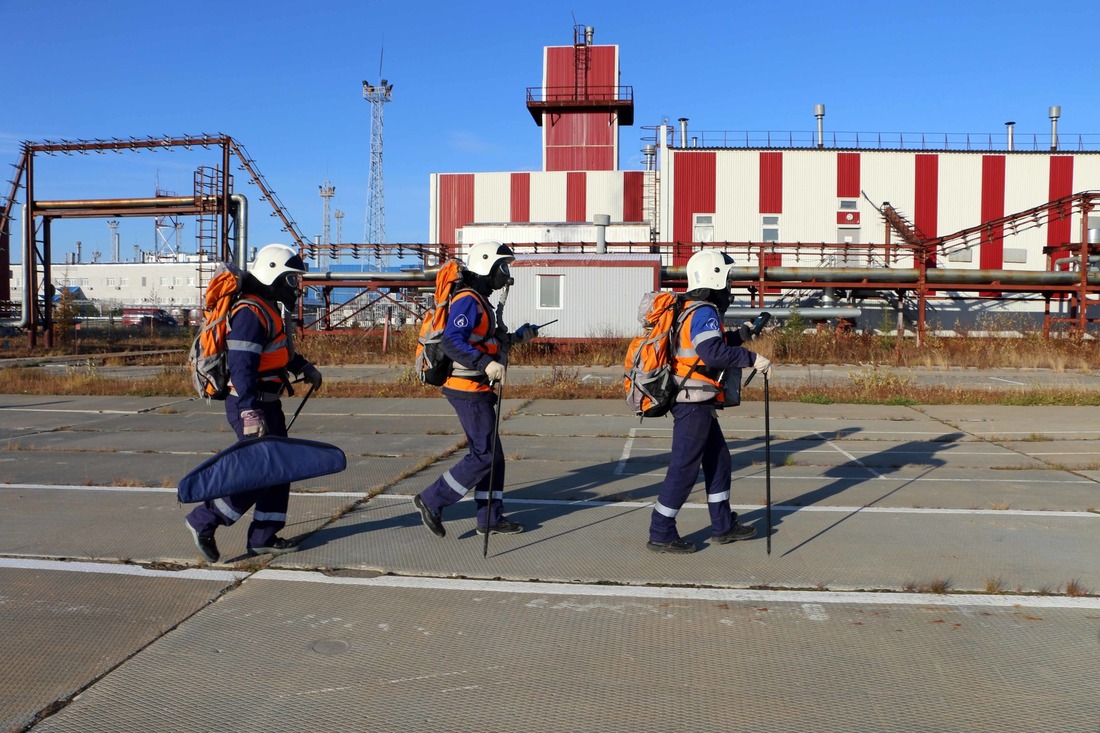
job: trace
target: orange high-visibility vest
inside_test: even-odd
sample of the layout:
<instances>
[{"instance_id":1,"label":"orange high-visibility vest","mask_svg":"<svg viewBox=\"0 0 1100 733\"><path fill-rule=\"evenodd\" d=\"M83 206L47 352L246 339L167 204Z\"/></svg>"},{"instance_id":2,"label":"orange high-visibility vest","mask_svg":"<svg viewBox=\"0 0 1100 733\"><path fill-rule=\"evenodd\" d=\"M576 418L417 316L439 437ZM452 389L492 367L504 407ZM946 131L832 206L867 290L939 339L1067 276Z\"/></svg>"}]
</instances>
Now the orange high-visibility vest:
<instances>
[{"instance_id":1,"label":"orange high-visibility vest","mask_svg":"<svg viewBox=\"0 0 1100 733\"><path fill-rule=\"evenodd\" d=\"M231 310L230 318L243 308L251 308L265 325L267 330L267 337L261 353L258 371L258 379L262 388L261 391L278 393L286 383L286 369L291 357L290 348L282 316L273 306L263 299L249 295L243 295ZM231 394L237 395L230 378Z\"/></svg>"},{"instance_id":2,"label":"orange high-visibility vest","mask_svg":"<svg viewBox=\"0 0 1100 733\"><path fill-rule=\"evenodd\" d=\"M471 335L470 345L482 353L496 355L500 350L500 343L495 336L496 322L492 307L486 299L475 291L467 288L459 291L453 298L451 308L461 297L473 297L476 301L480 317ZM491 390L484 372L466 368L456 362L450 376L443 385L446 388L470 392L486 392Z\"/></svg>"}]
</instances>

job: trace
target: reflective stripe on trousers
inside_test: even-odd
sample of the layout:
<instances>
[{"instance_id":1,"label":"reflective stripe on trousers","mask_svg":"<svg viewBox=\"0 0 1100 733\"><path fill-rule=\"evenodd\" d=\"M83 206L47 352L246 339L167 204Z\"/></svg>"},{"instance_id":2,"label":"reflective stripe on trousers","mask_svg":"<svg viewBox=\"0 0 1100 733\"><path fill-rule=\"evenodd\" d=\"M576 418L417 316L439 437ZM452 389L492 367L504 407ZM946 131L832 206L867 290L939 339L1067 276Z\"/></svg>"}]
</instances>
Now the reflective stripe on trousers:
<instances>
[{"instance_id":1,"label":"reflective stripe on trousers","mask_svg":"<svg viewBox=\"0 0 1100 733\"><path fill-rule=\"evenodd\" d=\"M467 440L468 452L457 464L443 474L419 494L431 511L438 513L457 502L471 490L475 490L475 499L478 509L478 526L485 526L488 501L488 491L492 490L492 509L488 524L497 524L502 516L502 501L505 476L505 460L500 441L496 440L496 451L494 456L493 450L494 434L496 429L495 394L491 400L470 400L447 397L461 424ZM489 486L490 473L493 479L493 487Z\"/></svg>"},{"instance_id":2,"label":"reflective stripe on trousers","mask_svg":"<svg viewBox=\"0 0 1100 733\"><path fill-rule=\"evenodd\" d=\"M674 419L672 444L669 466L651 517L650 540L657 542L667 542L679 539L676 521L677 515L697 481L700 467L704 474L712 534L726 533L732 525L733 517L729 507L731 462L728 448L713 406L694 403L676 403L671 410Z\"/></svg>"}]
</instances>

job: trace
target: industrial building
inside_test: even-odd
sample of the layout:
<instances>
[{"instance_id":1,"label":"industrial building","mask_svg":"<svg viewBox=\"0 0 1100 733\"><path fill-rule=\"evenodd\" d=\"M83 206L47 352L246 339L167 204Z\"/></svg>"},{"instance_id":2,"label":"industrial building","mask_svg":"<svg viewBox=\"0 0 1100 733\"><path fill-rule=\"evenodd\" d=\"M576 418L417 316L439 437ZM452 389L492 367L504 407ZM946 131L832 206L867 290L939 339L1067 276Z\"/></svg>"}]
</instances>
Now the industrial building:
<instances>
[{"instance_id":1,"label":"industrial building","mask_svg":"<svg viewBox=\"0 0 1100 733\"><path fill-rule=\"evenodd\" d=\"M577 26L572 45L545 48L541 85L527 89L527 107L542 132L542 171L527 172L441 173L431 176L431 241L454 254L476 240L499 239L522 253L577 252L658 253L667 267L682 266L698 246L720 246L739 262L743 305L766 307L858 305L857 311L891 309L922 325L927 310L935 328L949 329L956 323L971 324L990 311L1030 315L1034 326L1065 321L1079 327L1088 322L1089 281L1080 267L1100 241L1100 213L1092 215L1093 191L1100 188L1100 152L1081 139L1058 139L1059 106L1049 108L1050 136L1015 137L1012 121L998 135L887 135L826 132L824 103L812 106L817 129L806 134L693 131L687 119L659 122L644 149L644 170L620 170L620 127L633 124L633 89L620 83L619 46L593 44L594 29ZM565 285L565 298L589 298L586 281ZM623 293L624 306L635 302L636 293ZM870 326L879 324L883 314L874 314Z\"/></svg>"},{"instance_id":2,"label":"industrial building","mask_svg":"<svg viewBox=\"0 0 1100 733\"><path fill-rule=\"evenodd\" d=\"M682 285L682 266L699 247L718 247L735 257L735 319L766 309L780 318L795 309L810 320L872 330L894 323L912 333L980 328L987 314L1009 314L1021 329L1088 331L1100 292L1100 214L1100 136L1059 137L1060 107L1049 107L1050 134L1017 136L1012 121L1001 132L980 134L856 133L828 131L825 104L806 104L816 123L806 132L736 132L695 129L686 117L642 127L639 170L622 169L622 128L634 126L634 87L620 83L620 46L595 44L595 30L578 24L571 44L544 48L541 81L526 89L526 107L541 132L541 171L431 173L427 244L329 243L327 197L323 241L307 241L238 141L224 136L25 144L17 175L26 170L28 198L22 226L31 262L16 272L7 261L8 230L0 226L0 300L23 302L20 327L49 328L49 305L38 314L22 286L80 287L88 299L183 308L198 303L213 259L232 259L243 265L247 250L247 199L223 173L234 155L295 244L316 264L372 254L379 263L390 254L415 254L420 270L351 272L323 265L305 278L322 305L306 327L333 328L361 322L360 310L391 302L415 316L440 259L462 255L466 245L491 238L513 245L519 255L514 269L525 294L510 299L509 320L541 323L561 315L554 338L629 335L638 329L633 311L645 290ZM31 193L33 155L127 149L161 149L181 145L221 150L221 162L196 172L194 196L106 201L35 201ZM199 261L49 265L49 221L64 216L169 215L199 217ZM363 84L376 119L393 89L384 79L381 87ZM380 123L372 133L372 159L381 157ZM2 213L11 223L18 176ZM372 205L381 190L380 171L372 168ZM603 314L597 321L579 315L591 309Z\"/></svg>"}]
</instances>

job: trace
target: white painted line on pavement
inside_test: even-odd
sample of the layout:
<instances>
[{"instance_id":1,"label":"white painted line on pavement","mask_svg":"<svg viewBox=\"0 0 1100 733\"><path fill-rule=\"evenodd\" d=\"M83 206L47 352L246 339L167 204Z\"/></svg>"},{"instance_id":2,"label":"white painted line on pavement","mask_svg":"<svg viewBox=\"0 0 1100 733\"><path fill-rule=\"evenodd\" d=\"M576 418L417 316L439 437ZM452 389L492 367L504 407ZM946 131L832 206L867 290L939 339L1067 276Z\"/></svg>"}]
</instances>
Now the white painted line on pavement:
<instances>
[{"instance_id":1,"label":"white painted line on pavement","mask_svg":"<svg viewBox=\"0 0 1100 733\"><path fill-rule=\"evenodd\" d=\"M625 441L622 453L614 471L614 475L618 476L623 474L626 463L629 459L632 447L636 434L637 428L632 428L629 433L629 438Z\"/></svg>"},{"instance_id":2,"label":"white painted line on pavement","mask_svg":"<svg viewBox=\"0 0 1100 733\"><path fill-rule=\"evenodd\" d=\"M37 484L16 484L0 483L0 489L86 491L144 493L177 493L177 487L123 487L96 485L59 485ZM310 496L329 497L363 498L368 496L368 492L349 492L327 491L321 492L306 490L292 490L292 495L296 497Z\"/></svg>"},{"instance_id":3,"label":"white painted line on pavement","mask_svg":"<svg viewBox=\"0 0 1100 733\"><path fill-rule=\"evenodd\" d=\"M787 602L803 604L904 605L971 607L1015 607L1081 609L1100 609L1100 598L1088 597L912 593L896 592L866 592L688 588L682 587L621 586L558 583L542 583L400 576L379 576L371 578L334 577L311 571L263 569L245 582L257 580L307 582L323 584L479 592L494 592L535 595L590 596L731 602Z\"/></svg>"},{"instance_id":4,"label":"white painted line on pavement","mask_svg":"<svg viewBox=\"0 0 1100 733\"><path fill-rule=\"evenodd\" d=\"M852 462L863 468L873 475L877 479L884 479L885 477L873 468L866 465L853 455L822 435L817 433L823 439L826 445L831 447L846 457Z\"/></svg>"},{"instance_id":5,"label":"white painted line on pavement","mask_svg":"<svg viewBox=\"0 0 1100 733\"><path fill-rule=\"evenodd\" d=\"M801 506L773 504L772 510L782 512L801 512L912 514L980 515L1052 517L1100 518L1100 514L1088 511L939 508L893 507L821 506L817 505ZM177 493L177 488L142 487L74 486L23 484L0 484L1 489L88 491L135 493ZM582 500L530 499L509 497L508 501L515 504L605 507L651 507L653 502ZM365 492L320 492L305 491L291 493L296 498L312 497L323 498L364 498L369 495ZM396 494L378 494L373 499L406 502L411 502L411 496ZM764 505L730 505L741 513L762 508ZM708 504L688 501L683 508L706 509ZM473 496L467 496L459 501L474 501Z\"/></svg>"},{"instance_id":6,"label":"white painted line on pavement","mask_svg":"<svg viewBox=\"0 0 1100 733\"><path fill-rule=\"evenodd\" d=\"M248 577L249 573L223 570L192 568L176 571L151 569L138 565L78 561L74 562L51 560L0 557L0 568L61 571L149 577L177 578L197 580L236 581Z\"/></svg>"},{"instance_id":7,"label":"white painted line on pavement","mask_svg":"<svg viewBox=\"0 0 1100 733\"><path fill-rule=\"evenodd\" d=\"M39 490L91 491L102 491L140 493L177 493L177 489L173 487L136 487L130 486L124 487L93 485L52 485L42 484L0 483L0 489Z\"/></svg>"},{"instance_id":8,"label":"white painted line on pavement","mask_svg":"<svg viewBox=\"0 0 1100 733\"><path fill-rule=\"evenodd\" d=\"M990 377L991 381L996 381L1023 386L1026 386L1027 383L996 377Z\"/></svg>"},{"instance_id":9,"label":"white painted line on pavement","mask_svg":"<svg viewBox=\"0 0 1100 733\"><path fill-rule=\"evenodd\" d=\"M100 409L91 409L31 408L4 406L0 406L0 410L16 412L64 413L83 414L104 414L135 415L142 414L143 410L122 410Z\"/></svg>"},{"instance_id":10,"label":"white painted line on pavement","mask_svg":"<svg viewBox=\"0 0 1100 733\"><path fill-rule=\"evenodd\" d=\"M904 482L984 483L997 483L1059 485L1086 484L1093 485L1098 481L1084 480L1062 480L1022 479L1014 478L1010 480L1003 478L988 479L972 478L907 477L903 475L891 473L886 479ZM819 481L830 482L840 480L859 480L858 476L836 476L832 475L806 476L795 476L783 475L779 477L784 481ZM764 480L766 476L758 475L736 476L731 480L736 481L748 479ZM652 472L645 474L633 474L655 476L660 474ZM1046 470L1038 467L1034 470Z\"/></svg>"},{"instance_id":11,"label":"white painted line on pavement","mask_svg":"<svg viewBox=\"0 0 1100 733\"><path fill-rule=\"evenodd\" d=\"M1060 517L1100 519L1100 514L1087 511L1057 510L967 509L959 508L877 507L842 506L800 506L781 504L772 504L773 511L793 513L798 512L846 513L914 514L1019 516L1052 518ZM509 504L567 506L646 508L653 506L654 502L581 500L529 499L508 497ZM402 495L379 494L374 500L387 500L411 503L411 496ZM741 513L761 509L765 505L743 504L731 504L731 508ZM707 509L709 504L698 502L686 502L682 508ZM475 501L472 496L468 495L459 502Z\"/></svg>"}]
</instances>

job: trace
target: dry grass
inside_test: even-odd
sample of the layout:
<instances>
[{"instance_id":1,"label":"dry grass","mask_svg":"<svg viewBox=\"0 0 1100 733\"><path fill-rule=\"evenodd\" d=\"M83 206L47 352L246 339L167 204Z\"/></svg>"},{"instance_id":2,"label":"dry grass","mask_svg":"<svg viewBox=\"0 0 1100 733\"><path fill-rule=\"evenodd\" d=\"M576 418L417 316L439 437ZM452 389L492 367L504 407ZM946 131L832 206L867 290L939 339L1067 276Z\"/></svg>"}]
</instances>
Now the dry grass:
<instances>
[{"instance_id":1,"label":"dry grass","mask_svg":"<svg viewBox=\"0 0 1100 733\"><path fill-rule=\"evenodd\" d=\"M1089 590L1082 585L1079 579L1072 579L1065 584L1064 591L1064 595L1071 597L1082 597L1087 596L1090 594Z\"/></svg>"},{"instance_id":2,"label":"dry grass","mask_svg":"<svg viewBox=\"0 0 1100 733\"><path fill-rule=\"evenodd\" d=\"M1034 387L1024 390L996 390L916 384L890 367L1044 368L1058 371L1100 369L1100 341L1066 337L1044 340L1031 333L1018 338L990 338L965 335L952 338L929 337L919 348L913 339L898 339L887 333L811 332L796 318L754 342L752 348L784 364L859 364L848 371L848 384L786 384L780 379L769 388L773 400L825 404L971 404L1100 406L1100 391ZM132 335L81 341L81 353L127 350L176 349L171 354L143 357L145 363L163 366L161 372L151 377L122 380L101 377L98 364L113 361L100 356L69 366L61 373L30 367L0 369L0 389L7 393L81 395L192 396L185 355L191 338L186 334L162 338ZM298 342L301 352L320 365L377 364L410 365L395 378L382 381L340 381L329 379L317 397L438 397L439 389L420 384L411 370L416 338L414 327L389 336L383 353L381 333L350 331L309 334ZM512 364L551 367L550 374L531 385L505 385L507 397L531 399L622 399L622 385L581 382L582 367L620 365L629 340L610 336L580 342L558 343L542 339L513 349ZM1009 317L998 317L983 325L986 332L1019 330ZM759 379L743 391L744 401L762 401L764 393ZM26 356L26 347L10 339L2 356ZM37 356L74 352L71 343L49 351L39 350Z\"/></svg>"},{"instance_id":3,"label":"dry grass","mask_svg":"<svg viewBox=\"0 0 1100 733\"><path fill-rule=\"evenodd\" d=\"M848 384L825 385L785 384L777 380L770 388L771 400L820 404L888 404L897 405L978 404L1072 406L1100 406L1100 392L1077 389L1041 388L1011 391L912 384L903 379L889 378L886 370L875 368L864 372L854 372ZM32 367L11 367L0 369L0 390L6 394L192 397L193 392L186 366L165 367L154 377L123 379L100 376L95 368L75 368L59 374ZM550 376L533 384L506 384L506 397L518 399L623 399L622 385L615 383L583 382L571 367L556 367ZM330 378L313 398L437 398L440 393L439 388L426 386L414 380L401 378L393 381L339 381ZM741 393L744 402L763 401L763 390L755 382Z\"/></svg>"}]
</instances>

